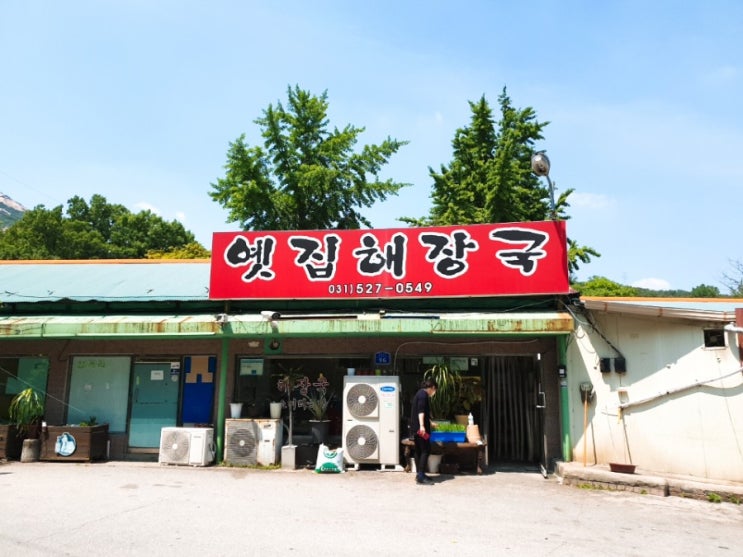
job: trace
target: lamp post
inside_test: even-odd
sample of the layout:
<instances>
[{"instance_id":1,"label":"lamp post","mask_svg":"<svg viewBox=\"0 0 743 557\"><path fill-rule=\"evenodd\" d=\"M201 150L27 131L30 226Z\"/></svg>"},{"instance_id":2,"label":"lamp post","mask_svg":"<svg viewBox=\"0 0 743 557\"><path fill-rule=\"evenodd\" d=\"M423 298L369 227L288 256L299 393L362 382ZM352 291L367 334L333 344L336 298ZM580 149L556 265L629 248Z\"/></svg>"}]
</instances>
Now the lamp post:
<instances>
[{"instance_id":1,"label":"lamp post","mask_svg":"<svg viewBox=\"0 0 743 557\"><path fill-rule=\"evenodd\" d=\"M534 154L531 158L531 167L533 172L538 176L544 176L547 180L549 186L550 198L550 205L551 209L550 216L552 220L556 220L556 215L554 195L554 186L549 175L550 167L550 163L549 159L543 151L541 151Z\"/></svg>"}]
</instances>

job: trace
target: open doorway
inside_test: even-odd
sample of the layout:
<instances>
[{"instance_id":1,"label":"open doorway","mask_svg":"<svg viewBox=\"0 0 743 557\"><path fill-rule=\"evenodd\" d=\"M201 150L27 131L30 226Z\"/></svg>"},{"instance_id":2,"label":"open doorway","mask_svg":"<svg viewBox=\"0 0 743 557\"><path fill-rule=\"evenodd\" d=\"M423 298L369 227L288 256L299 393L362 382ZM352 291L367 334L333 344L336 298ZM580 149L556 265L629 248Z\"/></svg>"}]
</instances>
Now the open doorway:
<instances>
[{"instance_id":1,"label":"open doorway","mask_svg":"<svg viewBox=\"0 0 743 557\"><path fill-rule=\"evenodd\" d=\"M543 406L540 402L541 367L538 358L534 355L500 356L487 358L484 371L486 390L483 415L483 423L488 442L488 462L495 465L510 464L538 464L544 460L544 444Z\"/></svg>"}]
</instances>

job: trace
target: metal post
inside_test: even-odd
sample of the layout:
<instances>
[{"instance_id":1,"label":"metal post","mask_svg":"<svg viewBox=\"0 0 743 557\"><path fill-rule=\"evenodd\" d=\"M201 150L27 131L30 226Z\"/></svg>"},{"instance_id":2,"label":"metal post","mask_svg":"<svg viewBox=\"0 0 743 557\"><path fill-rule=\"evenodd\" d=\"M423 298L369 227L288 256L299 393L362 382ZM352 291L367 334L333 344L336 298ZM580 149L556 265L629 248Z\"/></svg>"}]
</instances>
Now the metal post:
<instances>
[{"instance_id":1,"label":"metal post","mask_svg":"<svg viewBox=\"0 0 743 557\"><path fill-rule=\"evenodd\" d=\"M570 432L570 412L567 374L560 379L560 405L562 437L562 457L564 462L572 462L572 446ZM567 349L567 337L561 336L557 338L558 348L558 365L565 366Z\"/></svg>"},{"instance_id":2,"label":"metal post","mask_svg":"<svg viewBox=\"0 0 743 557\"><path fill-rule=\"evenodd\" d=\"M229 338L222 338L222 345L220 365L217 414L216 435L216 445L217 449L216 460L217 463L221 463L224 452L225 408L227 392L227 381L229 353Z\"/></svg>"}]
</instances>

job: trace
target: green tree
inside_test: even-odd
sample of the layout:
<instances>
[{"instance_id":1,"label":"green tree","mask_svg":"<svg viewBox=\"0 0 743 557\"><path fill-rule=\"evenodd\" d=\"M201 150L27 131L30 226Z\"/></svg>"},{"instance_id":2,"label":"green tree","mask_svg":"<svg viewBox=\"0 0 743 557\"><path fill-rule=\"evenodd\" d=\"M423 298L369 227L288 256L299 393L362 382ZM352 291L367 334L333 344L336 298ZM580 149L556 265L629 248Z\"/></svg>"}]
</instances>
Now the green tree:
<instances>
[{"instance_id":1,"label":"green tree","mask_svg":"<svg viewBox=\"0 0 743 557\"><path fill-rule=\"evenodd\" d=\"M172 251L195 242L194 236L177 221L168 222L147 210L134 214L121 205L108 204L104 196L93 195L89 204L77 195L69 200L66 215L61 205L50 209L40 205L24 213L21 219L4 231L0 231L0 259L43 259L85 259L144 258L150 250Z\"/></svg>"},{"instance_id":2,"label":"green tree","mask_svg":"<svg viewBox=\"0 0 743 557\"><path fill-rule=\"evenodd\" d=\"M151 250L147 252L146 257L148 259L206 259L210 257L211 253L198 242L192 242L181 247L174 248L170 250Z\"/></svg>"},{"instance_id":3,"label":"green tree","mask_svg":"<svg viewBox=\"0 0 743 557\"><path fill-rule=\"evenodd\" d=\"M614 297L634 297L638 296L638 289L634 287L619 284L607 278L594 276L584 283L575 283L571 286L583 296Z\"/></svg>"},{"instance_id":4,"label":"green tree","mask_svg":"<svg viewBox=\"0 0 743 557\"><path fill-rule=\"evenodd\" d=\"M228 147L225 177L212 184L211 197L229 211L229 222L237 222L246 230L353 229L371 225L359 211L396 194L405 184L379 178L380 169L398 149L407 143L388 138L379 145L367 145L356 151L357 138L365 129L347 125L341 130L337 128L329 129L327 91L317 97L296 86L288 88L287 108L278 102L276 106L270 105L255 122L260 128L264 143L263 147L246 145L244 133Z\"/></svg>"},{"instance_id":5,"label":"green tree","mask_svg":"<svg viewBox=\"0 0 743 557\"><path fill-rule=\"evenodd\" d=\"M419 218L405 217L401 221L418 226L535 221L546 220L551 214L549 186L531 171L531 158L535 151L534 143L543 138L542 132L549 122L538 122L533 108L516 109L504 88L499 98L500 118L496 123L491 107L483 95L478 102L469 102L472 114L470 125L457 130L452 142L453 158L449 165L442 165L438 172L429 167L429 174L433 180L431 209L427 217ZM568 239L569 270L572 276L579 268L579 263L589 263L591 258L601 256L594 248L580 245ZM563 220L569 219L565 211L569 206L568 197L574 191L568 188L557 197L555 204L555 214Z\"/></svg>"},{"instance_id":6,"label":"green tree","mask_svg":"<svg viewBox=\"0 0 743 557\"><path fill-rule=\"evenodd\" d=\"M700 298L718 298L722 296L718 287L704 284L700 284L700 285L693 287L691 291L691 297Z\"/></svg>"}]
</instances>

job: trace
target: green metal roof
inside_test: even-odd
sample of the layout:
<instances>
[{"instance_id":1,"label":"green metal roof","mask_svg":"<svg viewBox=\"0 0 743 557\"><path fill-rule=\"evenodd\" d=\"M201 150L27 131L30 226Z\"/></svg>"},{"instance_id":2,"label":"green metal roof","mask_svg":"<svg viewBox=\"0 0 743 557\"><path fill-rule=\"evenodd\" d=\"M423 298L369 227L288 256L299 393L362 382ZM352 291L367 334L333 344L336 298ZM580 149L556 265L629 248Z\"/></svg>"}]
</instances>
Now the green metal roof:
<instances>
[{"instance_id":1,"label":"green metal roof","mask_svg":"<svg viewBox=\"0 0 743 557\"><path fill-rule=\"evenodd\" d=\"M531 312L527 313L469 313L417 314L397 313L393 315L381 314L339 314L335 313L280 316L270 320L259 314L247 315L162 315L50 316L0 317L0 340L57 339L106 339L153 338L166 339L186 336L205 338L258 338L404 335L413 336L491 336L495 334L513 337L569 334L573 329L573 317L567 312Z\"/></svg>"},{"instance_id":2,"label":"green metal roof","mask_svg":"<svg viewBox=\"0 0 743 557\"><path fill-rule=\"evenodd\" d=\"M55 302L68 300L81 302L92 301L116 302L127 301L207 301L209 293L209 260L98 260L94 261L66 261L0 262L0 304Z\"/></svg>"}]
</instances>

